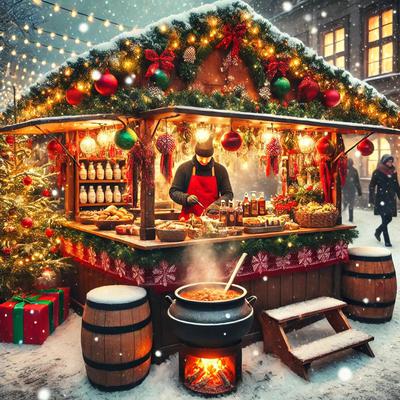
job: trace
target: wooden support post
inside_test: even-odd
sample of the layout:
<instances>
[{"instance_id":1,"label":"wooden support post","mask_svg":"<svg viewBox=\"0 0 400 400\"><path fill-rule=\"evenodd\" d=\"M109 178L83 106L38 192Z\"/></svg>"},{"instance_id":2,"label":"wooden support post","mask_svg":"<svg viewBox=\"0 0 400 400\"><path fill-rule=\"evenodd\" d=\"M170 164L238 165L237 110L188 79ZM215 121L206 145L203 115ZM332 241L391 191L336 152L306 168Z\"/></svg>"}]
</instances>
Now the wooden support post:
<instances>
[{"instance_id":1,"label":"wooden support post","mask_svg":"<svg viewBox=\"0 0 400 400\"><path fill-rule=\"evenodd\" d=\"M146 153L146 156L151 158L141 166L142 169L141 174L142 178L141 187L141 195L140 200L141 216L140 239L143 240L155 240L155 157L152 139L153 130L156 122L152 120L143 120L140 124L140 137L143 148Z\"/></svg>"},{"instance_id":2,"label":"wooden support post","mask_svg":"<svg viewBox=\"0 0 400 400\"><path fill-rule=\"evenodd\" d=\"M332 163L333 173L333 180L332 197L333 203L339 211L339 215L337 221L338 225L342 224L342 191L341 182L338 165L338 162ZM344 145L342 135L339 133L332 133L332 140L335 147L341 154L344 149Z\"/></svg>"},{"instance_id":3,"label":"wooden support post","mask_svg":"<svg viewBox=\"0 0 400 400\"><path fill-rule=\"evenodd\" d=\"M64 194L65 198L64 202L65 204L65 213L67 218L69 219L78 213L80 208L76 209L75 198L76 198L75 193L77 189L79 192L79 185L78 180L75 174L76 168L76 167L73 161L70 157L67 157L66 164L66 177L65 190ZM69 143L74 143L76 139L75 132L66 132L65 136L66 142L67 147ZM79 174L79 169L76 173Z\"/></svg>"}]
</instances>

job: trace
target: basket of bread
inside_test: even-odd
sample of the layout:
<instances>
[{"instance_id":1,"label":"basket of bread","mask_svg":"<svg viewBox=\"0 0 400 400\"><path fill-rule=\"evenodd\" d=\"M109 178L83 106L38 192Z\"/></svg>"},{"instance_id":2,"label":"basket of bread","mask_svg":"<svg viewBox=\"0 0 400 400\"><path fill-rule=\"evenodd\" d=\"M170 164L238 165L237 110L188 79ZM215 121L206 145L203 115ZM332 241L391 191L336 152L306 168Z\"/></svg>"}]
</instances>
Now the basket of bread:
<instances>
[{"instance_id":1,"label":"basket of bread","mask_svg":"<svg viewBox=\"0 0 400 400\"><path fill-rule=\"evenodd\" d=\"M302 227L309 228L318 228L331 227L335 226L337 221L338 215L338 210L334 205L330 203L320 204L316 202L310 202L306 204L298 206L295 211L295 219L298 224Z\"/></svg>"},{"instance_id":2,"label":"basket of bread","mask_svg":"<svg viewBox=\"0 0 400 400\"><path fill-rule=\"evenodd\" d=\"M126 224L131 224L134 220L134 216L125 209L121 207L122 208L117 208L116 206L112 205L103 210L97 212L97 217L92 222L101 230L111 230L115 229L117 225Z\"/></svg>"},{"instance_id":3,"label":"basket of bread","mask_svg":"<svg viewBox=\"0 0 400 400\"><path fill-rule=\"evenodd\" d=\"M185 222L175 221L165 221L164 223L160 224L156 227L156 234L159 240L163 242L175 242L184 241L187 236L188 226Z\"/></svg>"}]
</instances>

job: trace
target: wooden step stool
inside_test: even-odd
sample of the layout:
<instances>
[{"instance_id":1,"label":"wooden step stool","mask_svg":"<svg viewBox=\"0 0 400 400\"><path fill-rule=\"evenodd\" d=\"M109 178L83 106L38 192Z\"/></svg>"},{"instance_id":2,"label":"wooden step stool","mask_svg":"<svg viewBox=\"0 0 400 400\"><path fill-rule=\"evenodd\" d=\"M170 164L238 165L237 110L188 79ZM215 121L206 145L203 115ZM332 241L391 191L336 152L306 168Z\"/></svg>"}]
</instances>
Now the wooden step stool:
<instances>
[{"instance_id":1,"label":"wooden step stool","mask_svg":"<svg viewBox=\"0 0 400 400\"><path fill-rule=\"evenodd\" d=\"M278 356L287 366L304 379L308 380L308 372L311 362L347 349L352 348L373 357L375 356L368 343L375 338L365 333L351 328L348 320L341 310L348 305L340 300L328 297L320 297L313 299L270 310L263 311L261 314L261 322L263 330L264 344L264 351L267 353L272 353ZM310 317L319 315L324 315L337 334L332 335L292 349L285 331L288 322Z\"/></svg>"}]
</instances>

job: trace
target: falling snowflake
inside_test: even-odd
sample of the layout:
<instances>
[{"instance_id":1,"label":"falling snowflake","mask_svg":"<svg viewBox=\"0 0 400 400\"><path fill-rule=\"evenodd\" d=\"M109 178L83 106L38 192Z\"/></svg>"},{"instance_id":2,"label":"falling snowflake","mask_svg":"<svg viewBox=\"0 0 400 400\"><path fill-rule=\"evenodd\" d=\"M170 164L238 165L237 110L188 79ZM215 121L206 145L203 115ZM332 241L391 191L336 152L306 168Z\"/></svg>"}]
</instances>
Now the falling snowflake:
<instances>
[{"instance_id":1,"label":"falling snowflake","mask_svg":"<svg viewBox=\"0 0 400 400\"><path fill-rule=\"evenodd\" d=\"M107 253L108 252L102 251L100 255L100 262L102 269L104 269L106 271L110 270L111 262L110 264L110 259Z\"/></svg>"},{"instance_id":2,"label":"falling snowflake","mask_svg":"<svg viewBox=\"0 0 400 400\"><path fill-rule=\"evenodd\" d=\"M284 269L291 265L291 255L289 254L285 255L287 256L281 257L276 257L276 265L277 269Z\"/></svg>"},{"instance_id":3,"label":"falling snowflake","mask_svg":"<svg viewBox=\"0 0 400 400\"><path fill-rule=\"evenodd\" d=\"M166 261L161 261L158 267L153 270L154 281L156 284L160 284L164 286L168 286L169 283L172 283L176 281L176 266L174 265L170 265L170 267Z\"/></svg>"},{"instance_id":4,"label":"falling snowflake","mask_svg":"<svg viewBox=\"0 0 400 400\"><path fill-rule=\"evenodd\" d=\"M346 382L352 379L353 374L350 368L346 367L341 367L338 372L338 377L341 381Z\"/></svg>"},{"instance_id":5,"label":"falling snowflake","mask_svg":"<svg viewBox=\"0 0 400 400\"><path fill-rule=\"evenodd\" d=\"M116 259L114 263L116 271L120 278L121 277L125 277L126 275L126 264L120 259Z\"/></svg>"},{"instance_id":6,"label":"falling snowflake","mask_svg":"<svg viewBox=\"0 0 400 400\"><path fill-rule=\"evenodd\" d=\"M43 387L44 388L40 388L37 394L37 399L40 400L49 400L51 397L51 392L49 388Z\"/></svg>"},{"instance_id":7,"label":"falling snowflake","mask_svg":"<svg viewBox=\"0 0 400 400\"><path fill-rule=\"evenodd\" d=\"M299 265L303 265L306 266L311 264L312 262L312 254L311 249L306 248L302 248L298 253L298 257Z\"/></svg>"},{"instance_id":8,"label":"falling snowflake","mask_svg":"<svg viewBox=\"0 0 400 400\"><path fill-rule=\"evenodd\" d=\"M258 252L257 255L253 256L252 259L251 263L253 271L260 274L268 270L268 257L267 253L263 252Z\"/></svg>"},{"instance_id":9,"label":"falling snowflake","mask_svg":"<svg viewBox=\"0 0 400 400\"><path fill-rule=\"evenodd\" d=\"M95 251L91 246L88 250L88 260L89 264L94 265L96 265L97 259L97 255Z\"/></svg>"},{"instance_id":10,"label":"falling snowflake","mask_svg":"<svg viewBox=\"0 0 400 400\"><path fill-rule=\"evenodd\" d=\"M145 282L145 273L143 268L139 268L138 266L132 266L131 269L131 274L132 278L136 283L139 286L144 284Z\"/></svg>"},{"instance_id":11,"label":"falling snowflake","mask_svg":"<svg viewBox=\"0 0 400 400\"><path fill-rule=\"evenodd\" d=\"M343 259L347 258L348 254L348 250L346 242L340 241L335 245L335 253L337 258Z\"/></svg>"},{"instance_id":12,"label":"falling snowflake","mask_svg":"<svg viewBox=\"0 0 400 400\"><path fill-rule=\"evenodd\" d=\"M318 260L321 262L327 262L330 258L330 248L324 245L322 245L321 248L318 249L317 254Z\"/></svg>"}]
</instances>

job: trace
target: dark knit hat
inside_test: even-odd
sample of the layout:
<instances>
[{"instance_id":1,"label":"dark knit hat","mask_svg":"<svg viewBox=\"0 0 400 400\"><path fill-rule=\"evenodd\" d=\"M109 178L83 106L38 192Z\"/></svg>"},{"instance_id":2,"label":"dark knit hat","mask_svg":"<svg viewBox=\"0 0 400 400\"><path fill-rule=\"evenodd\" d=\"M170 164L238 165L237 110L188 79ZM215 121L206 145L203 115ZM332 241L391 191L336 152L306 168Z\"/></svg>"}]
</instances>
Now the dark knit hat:
<instances>
[{"instance_id":1,"label":"dark knit hat","mask_svg":"<svg viewBox=\"0 0 400 400\"><path fill-rule=\"evenodd\" d=\"M383 164L385 164L389 161L395 162L394 161L394 157L392 155L386 154L381 157L381 161L379 161Z\"/></svg>"},{"instance_id":2,"label":"dark knit hat","mask_svg":"<svg viewBox=\"0 0 400 400\"><path fill-rule=\"evenodd\" d=\"M214 153L213 140L211 137L206 141L204 142L197 142L195 148L195 154L201 157L212 157Z\"/></svg>"}]
</instances>

